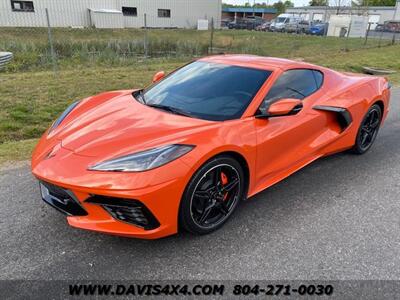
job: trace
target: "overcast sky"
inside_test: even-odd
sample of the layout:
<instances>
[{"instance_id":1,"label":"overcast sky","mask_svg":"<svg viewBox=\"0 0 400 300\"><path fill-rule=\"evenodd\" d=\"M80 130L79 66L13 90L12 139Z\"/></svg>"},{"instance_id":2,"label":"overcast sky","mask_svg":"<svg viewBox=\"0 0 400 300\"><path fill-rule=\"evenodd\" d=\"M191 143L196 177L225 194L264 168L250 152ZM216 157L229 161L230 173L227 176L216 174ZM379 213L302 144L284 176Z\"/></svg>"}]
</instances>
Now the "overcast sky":
<instances>
[{"instance_id":1,"label":"overcast sky","mask_svg":"<svg viewBox=\"0 0 400 300\"><path fill-rule=\"evenodd\" d=\"M247 2L253 3L253 0L222 0L223 3L234 4L239 4L243 5ZM291 0L295 5L296 6L301 6L308 5L309 1L310 0ZM280 0L256 0L256 4L258 2L260 3L265 2L269 4L272 4L279 1Z\"/></svg>"}]
</instances>

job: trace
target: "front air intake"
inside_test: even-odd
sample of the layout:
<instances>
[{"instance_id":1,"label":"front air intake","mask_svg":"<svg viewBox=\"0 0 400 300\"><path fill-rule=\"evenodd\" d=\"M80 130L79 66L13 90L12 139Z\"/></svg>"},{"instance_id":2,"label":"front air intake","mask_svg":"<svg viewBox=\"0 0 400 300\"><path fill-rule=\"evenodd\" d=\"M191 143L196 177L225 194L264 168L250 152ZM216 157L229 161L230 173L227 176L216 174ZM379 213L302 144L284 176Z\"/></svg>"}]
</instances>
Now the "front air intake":
<instances>
[{"instance_id":1,"label":"front air intake","mask_svg":"<svg viewBox=\"0 0 400 300\"><path fill-rule=\"evenodd\" d=\"M137 200L133 199L127 199L111 197L105 196L93 195L84 202L90 203L99 205L103 207L112 217L116 219L142 228L146 230L154 229L160 226L159 222L157 220L148 208L141 202Z\"/></svg>"},{"instance_id":2,"label":"front air intake","mask_svg":"<svg viewBox=\"0 0 400 300\"><path fill-rule=\"evenodd\" d=\"M74 194L70 191L61 187L46 182L40 181L40 189L42 198L45 202L53 207L59 211L69 216L85 216L88 214L85 210L80 204Z\"/></svg>"}]
</instances>

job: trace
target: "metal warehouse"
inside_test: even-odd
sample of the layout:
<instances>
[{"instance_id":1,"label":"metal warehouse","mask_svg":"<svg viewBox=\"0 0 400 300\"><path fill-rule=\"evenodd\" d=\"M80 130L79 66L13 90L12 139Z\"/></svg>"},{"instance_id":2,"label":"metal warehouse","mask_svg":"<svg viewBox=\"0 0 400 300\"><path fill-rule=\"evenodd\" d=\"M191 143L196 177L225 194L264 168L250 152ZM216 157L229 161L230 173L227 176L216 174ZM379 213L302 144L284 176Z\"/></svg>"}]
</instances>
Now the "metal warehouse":
<instances>
[{"instance_id":1,"label":"metal warehouse","mask_svg":"<svg viewBox=\"0 0 400 300\"><path fill-rule=\"evenodd\" d=\"M32 0L28 1L12 0L0 0L0 26L19 27L43 27L47 26L46 8L48 9L48 13L51 26L58 27L79 27L116 28L139 28L145 26L159 28L196 28L199 20L213 20L216 28L219 27L221 19L221 0L56 0Z\"/></svg>"}]
</instances>

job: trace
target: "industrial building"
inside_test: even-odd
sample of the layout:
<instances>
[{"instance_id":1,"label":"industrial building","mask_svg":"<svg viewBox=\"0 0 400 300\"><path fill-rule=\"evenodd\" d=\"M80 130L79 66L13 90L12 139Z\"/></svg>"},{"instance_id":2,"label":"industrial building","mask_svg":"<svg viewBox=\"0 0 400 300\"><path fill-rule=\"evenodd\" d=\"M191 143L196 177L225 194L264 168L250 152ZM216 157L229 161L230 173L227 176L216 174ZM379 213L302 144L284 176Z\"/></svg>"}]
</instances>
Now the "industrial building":
<instances>
[{"instance_id":1,"label":"industrial building","mask_svg":"<svg viewBox=\"0 0 400 300\"><path fill-rule=\"evenodd\" d=\"M213 20L216 28L218 28L221 21L221 0L32 0L28 1L22 0L0 0L0 26L19 27L43 27L47 26L46 8L48 9L49 19L52 27L79 27L114 28L140 28L144 26L158 28L196 28L199 20Z\"/></svg>"},{"instance_id":2,"label":"industrial building","mask_svg":"<svg viewBox=\"0 0 400 300\"><path fill-rule=\"evenodd\" d=\"M240 7L224 7L222 10L222 19L225 20L232 20L232 21L238 18L245 18L251 16L260 17L266 20L270 20L274 18L277 14L277 10L274 8L262 8Z\"/></svg>"},{"instance_id":3,"label":"industrial building","mask_svg":"<svg viewBox=\"0 0 400 300\"><path fill-rule=\"evenodd\" d=\"M300 15L303 19L311 21L320 21L329 22L332 15L351 15L368 16L368 22L372 24L370 30L375 28L377 24L382 24L387 21L394 20L400 20L400 0L397 0L396 6L376 7L371 6L367 7L337 7L315 6L295 7L291 8L287 8L286 13L292 13L298 15Z\"/></svg>"}]
</instances>

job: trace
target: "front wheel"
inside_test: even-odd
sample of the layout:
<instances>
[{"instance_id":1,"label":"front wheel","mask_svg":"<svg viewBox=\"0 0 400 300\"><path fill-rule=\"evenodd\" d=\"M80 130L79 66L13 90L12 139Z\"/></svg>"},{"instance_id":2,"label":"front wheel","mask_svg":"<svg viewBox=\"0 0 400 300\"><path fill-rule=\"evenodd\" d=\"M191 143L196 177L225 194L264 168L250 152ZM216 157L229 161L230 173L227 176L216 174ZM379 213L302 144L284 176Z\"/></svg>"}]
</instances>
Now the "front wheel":
<instances>
[{"instance_id":1,"label":"front wheel","mask_svg":"<svg viewBox=\"0 0 400 300\"><path fill-rule=\"evenodd\" d=\"M352 149L354 153L359 154L363 154L369 150L372 146L376 138L381 123L382 115L382 110L380 106L374 103L369 109L364 117L357 134L355 146Z\"/></svg>"},{"instance_id":2,"label":"front wheel","mask_svg":"<svg viewBox=\"0 0 400 300\"><path fill-rule=\"evenodd\" d=\"M224 224L232 214L240 201L244 197L245 189L245 183L243 170L240 164L234 158L227 156L220 156L205 163L193 176L185 190L180 206L179 217L180 225L186 230L195 234L206 234L216 230Z\"/></svg>"}]
</instances>

